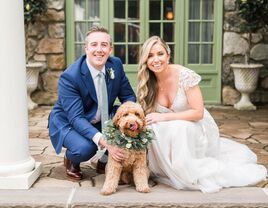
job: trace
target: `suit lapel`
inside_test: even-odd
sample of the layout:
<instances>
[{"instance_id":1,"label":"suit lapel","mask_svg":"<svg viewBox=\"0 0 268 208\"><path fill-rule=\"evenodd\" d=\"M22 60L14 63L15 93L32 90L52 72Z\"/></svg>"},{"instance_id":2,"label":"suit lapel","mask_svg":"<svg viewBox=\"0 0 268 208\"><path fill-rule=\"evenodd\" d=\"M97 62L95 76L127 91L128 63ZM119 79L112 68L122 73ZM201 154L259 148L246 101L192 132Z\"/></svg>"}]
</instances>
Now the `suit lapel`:
<instances>
[{"instance_id":1,"label":"suit lapel","mask_svg":"<svg viewBox=\"0 0 268 208\"><path fill-rule=\"evenodd\" d=\"M90 73L86 63L86 59L85 58L82 64L81 69L81 70L83 82L84 82L88 90L90 95L95 102L98 103L97 98L96 92L94 84L93 79Z\"/></svg>"}]
</instances>

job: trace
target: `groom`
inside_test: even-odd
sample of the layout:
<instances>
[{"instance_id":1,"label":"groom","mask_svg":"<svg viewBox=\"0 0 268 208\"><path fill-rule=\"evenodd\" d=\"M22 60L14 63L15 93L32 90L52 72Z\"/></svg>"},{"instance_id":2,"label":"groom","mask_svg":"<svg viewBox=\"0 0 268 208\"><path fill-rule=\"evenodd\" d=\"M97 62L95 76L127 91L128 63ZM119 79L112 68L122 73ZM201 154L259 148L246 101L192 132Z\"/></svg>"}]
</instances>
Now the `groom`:
<instances>
[{"instance_id":1,"label":"groom","mask_svg":"<svg viewBox=\"0 0 268 208\"><path fill-rule=\"evenodd\" d=\"M118 148L108 145L105 141L101 130L103 121L100 120L104 114L106 108L110 116L115 113L116 109L114 103L117 97L121 103L128 101L136 101L136 97L123 70L123 66L119 58L111 57L112 49L111 37L105 28L98 26L93 26L88 32L85 41L85 51L86 55L82 56L64 71L59 80L58 89L58 100L51 112L49 118L49 133L52 144L55 149L57 154L61 153L62 147L66 148L66 153L64 159L64 164L66 168L66 174L70 179L77 180L82 180L82 172L80 168L80 163L88 160L94 156L98 148L106 148L108 152L115 160L120 161L124 158L123 152ZM105 76L105 81L103 80L104 87L100 87L100 76ZM106 97L109 100L106 103L102 96Z\"/></svg>"}]
</instances>

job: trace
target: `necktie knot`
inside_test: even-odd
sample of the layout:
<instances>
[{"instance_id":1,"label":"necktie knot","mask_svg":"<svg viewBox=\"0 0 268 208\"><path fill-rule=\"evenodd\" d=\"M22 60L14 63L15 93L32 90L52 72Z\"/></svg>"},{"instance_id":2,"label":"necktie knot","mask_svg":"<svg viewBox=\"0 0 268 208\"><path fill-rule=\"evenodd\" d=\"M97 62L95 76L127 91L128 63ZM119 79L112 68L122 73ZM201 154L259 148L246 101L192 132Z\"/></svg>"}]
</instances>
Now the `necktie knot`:
<instances>
[{"instance_id":1,"label":"necktie knot","mask_svg":"<svg viewBox=\"0 0 268 208\"><path fill-rule=\"evenodd\" d=\"M99 78L103 78L104 77L104 73L103 72L99 72L98 74Z\"/></svg>"}]
</instances>

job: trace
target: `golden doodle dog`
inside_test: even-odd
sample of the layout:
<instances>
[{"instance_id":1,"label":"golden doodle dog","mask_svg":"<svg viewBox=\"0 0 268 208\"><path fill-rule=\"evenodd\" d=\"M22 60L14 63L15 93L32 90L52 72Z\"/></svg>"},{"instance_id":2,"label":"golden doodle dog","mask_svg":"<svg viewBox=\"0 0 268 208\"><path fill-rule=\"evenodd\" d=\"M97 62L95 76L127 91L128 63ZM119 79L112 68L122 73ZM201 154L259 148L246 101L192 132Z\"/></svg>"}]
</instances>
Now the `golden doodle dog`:
<instances>
[{"instance_id":1,"label":"golden doodle dog","mask_svg":"<svg viewBox=\"0 0 268 208\"><path fill-rule=\"evenodd\" d=\"M125 159L120 162L115 161L111 156L108 156L108 161L106 166L105 181L100 194L109 195L115 192L117 188L120 181L128 184L133 181L136 187L136 191L146 193L151 191L148 184L149 170L147 166L146 153L147 145L151 142L152 138L152 131L145 128L145 117L144 112L142 108L138 103L130 102L124 102L118 109L112 121L108 122L106 128L104 132L105 137L108 143L112 145L116 145L124 150Z\"/></svg>"}]
</instances>

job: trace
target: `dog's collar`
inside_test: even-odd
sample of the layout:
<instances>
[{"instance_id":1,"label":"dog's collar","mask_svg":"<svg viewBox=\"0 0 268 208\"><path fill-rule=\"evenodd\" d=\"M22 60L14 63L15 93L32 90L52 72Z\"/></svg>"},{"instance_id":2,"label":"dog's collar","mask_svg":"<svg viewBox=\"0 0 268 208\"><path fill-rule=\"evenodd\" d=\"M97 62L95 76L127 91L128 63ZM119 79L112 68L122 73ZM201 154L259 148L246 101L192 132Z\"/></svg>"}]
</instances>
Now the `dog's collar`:
<instances>
[{"instance_id":1,"label":"dog's collar","mask_svg":"<svg viewBox=\"0 0 268 208\"><path fill-rule=\"evenodd\" d=\"M121 132L120 130L116 128L111 119L106 124L106 128L105 128L103 133L106 140L108 144L115 145L121 148L136 150L143 150L147 148L148 144L152 142L154 135L153 131L151 129L147 129L141 132L137 137L133 138L130 137Z\"/></svg>"}]
</instances>

